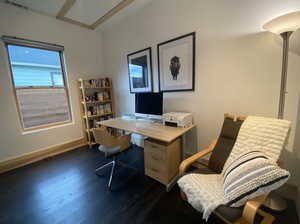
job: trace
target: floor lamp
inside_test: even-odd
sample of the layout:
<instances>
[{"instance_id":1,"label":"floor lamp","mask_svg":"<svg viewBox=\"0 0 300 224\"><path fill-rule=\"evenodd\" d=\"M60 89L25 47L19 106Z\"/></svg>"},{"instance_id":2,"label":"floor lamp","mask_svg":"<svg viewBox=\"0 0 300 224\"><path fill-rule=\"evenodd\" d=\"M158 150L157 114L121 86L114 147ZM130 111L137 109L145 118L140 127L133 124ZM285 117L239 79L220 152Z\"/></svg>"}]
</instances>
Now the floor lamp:
<instances>
[{"instance_id":1,"label":"floor lamp","mask_svg":"<svg viewBox=\"0 0 300 224\"><path fill-rule=\"evenodd\" d=\"M278 116L279 119L283 119L284 115L285 97L287 92L286 90L287 76L288 62L289 44L289 40L292 33L300 28L300 11L296 11L298 12L293 12L273 19L265 24L263 27L266 30L281 36L283 40L283 49L282 72L281 77L280 94ZM287 205L285 200L280 197L274 195L270 195L266 200L265 205L270 208L278 211L282 211L286 209Z\"/></svg>"},{"instance_id":2,"label":"floor lamp","mask_svg":"<svg viewBox=\"0 0 300 224\"><path fill-rule=\"evenodd\" d=\"M293 12L273 19L265 24L264 24L263 28L266 30L281 36L283 40L283 52L282 69L281 80L280 95L279 104L278 117L279 119L283 119L284 115L284 109L285 101L286 89L287 75L288 63L289 41L290 37L294 31L298 30L300 27L300 11L296 11L298 12Z\"/></svg>"}]
</instances>

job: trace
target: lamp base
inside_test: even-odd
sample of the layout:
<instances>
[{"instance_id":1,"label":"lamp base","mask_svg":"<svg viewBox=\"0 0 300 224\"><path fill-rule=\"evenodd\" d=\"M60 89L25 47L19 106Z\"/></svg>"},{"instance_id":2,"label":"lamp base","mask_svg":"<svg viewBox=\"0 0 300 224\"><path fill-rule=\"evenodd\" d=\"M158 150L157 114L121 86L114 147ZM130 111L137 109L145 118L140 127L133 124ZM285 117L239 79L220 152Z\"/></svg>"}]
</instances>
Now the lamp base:
<instances>
[{"instance_id":1,"label":"lamp base","mask_svg":"<svg viewBox=\"0 0 300 224\"><path fill-rule=\"evenodd\" d=\"M265 199L264 206L265 206L277 212L281 212L287 209L287 204L286 200L278 195L270 193L266 200Z\"/></svg>"}]
</instances>

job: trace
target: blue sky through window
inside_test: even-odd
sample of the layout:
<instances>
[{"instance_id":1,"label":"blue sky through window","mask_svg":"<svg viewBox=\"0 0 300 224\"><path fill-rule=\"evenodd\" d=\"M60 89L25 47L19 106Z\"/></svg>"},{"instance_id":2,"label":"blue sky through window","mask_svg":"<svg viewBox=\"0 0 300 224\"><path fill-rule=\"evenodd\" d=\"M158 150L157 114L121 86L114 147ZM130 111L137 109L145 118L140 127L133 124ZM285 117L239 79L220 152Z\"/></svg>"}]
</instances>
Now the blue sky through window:
<instances>
[{"instance_id":1,"label":"blue sky through window","mask_svg":"<svg viewBox=\"0 0 300 224\"><path fill-rule=\"evenodd\" d=\"M16 87L27 86L63 86L63 80L61 67L60 56L59 52L41 49L20 46L12 45L8 45L9 54L12 70L14 82Z\"/></svg>"}]
</instances>

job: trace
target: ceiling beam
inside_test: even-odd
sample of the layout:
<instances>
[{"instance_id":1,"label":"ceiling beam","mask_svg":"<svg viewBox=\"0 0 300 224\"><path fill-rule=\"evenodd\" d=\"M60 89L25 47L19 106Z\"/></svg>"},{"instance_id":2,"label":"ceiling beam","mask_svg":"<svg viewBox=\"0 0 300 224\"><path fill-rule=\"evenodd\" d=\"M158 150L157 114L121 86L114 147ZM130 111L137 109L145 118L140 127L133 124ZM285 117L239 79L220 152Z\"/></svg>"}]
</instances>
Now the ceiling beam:
<instances>
[{"instance_id":1,"label":"ceiling beam","mask_svg":"<svg viewBox=\"0 0 300 224\"><path fill-rule=\"evenodd\" d=\"M95 22L91 25L88 25L74 20L66 17L65 16L74 4L75 4L76 0L65 0L65 2L63 6L60 10L56 16L57 19L76 25L89 29L95 30L99 25L103 23L109 19L121 10L133 2L135 0L123 0L117 5L106 13L106 14L101 17Z\"/></svg>"},{"instance_id":2,"label":"ceiling beam","mask_svg":"<svg viewBox=\"0 0 300 224\"><path fill-rule=\"evenodd\" d=\"M101 17L95 22L91 25L90 24L91 29L96 29L99 25L103 23L113 16L121 10L133 2L135 0L122 0L122 2L121 2L109 11L103 16Z\"/></svg>"},{"instance_id":3,"label":"ceiling beam","mask_svg":"<svg viewBox=\"0 0 300 224\"><path fill-rule=\"evenodd\" d=\"M87 28L88 29L93 30L93 28L91 26L77 21L66 17L61 17L63 18L58 18L61 20L69 23L72 24L83 27L83 28Z\"/></svg>"},{"instance_id":4,"label":"ceiling beam","mask_svg":"<svg viewBox=\"0 0 300 224\"><path fill-rule=\"evenodd\" d=\"M92 27L91 26L74 20L66 17L65 16L74 4L75 4L76 0L66 0L63 6L58 13L56 17L58 19L67 22L71 24L77 25L83 27L83 28L92 29Z\"/></svg>"},{"instance_id":5,"label":"ceiling beam","mask_svg":"<svg viewBox=\"0 0 300 224\"><path fill-rule=\"evenodd\" d=\"M60 19L64 18L64 17L68 12L74 4L77 1L75 0L66 0L63 6L58 13L56 17L56 18Z\"/></svg>"}]
</instances>

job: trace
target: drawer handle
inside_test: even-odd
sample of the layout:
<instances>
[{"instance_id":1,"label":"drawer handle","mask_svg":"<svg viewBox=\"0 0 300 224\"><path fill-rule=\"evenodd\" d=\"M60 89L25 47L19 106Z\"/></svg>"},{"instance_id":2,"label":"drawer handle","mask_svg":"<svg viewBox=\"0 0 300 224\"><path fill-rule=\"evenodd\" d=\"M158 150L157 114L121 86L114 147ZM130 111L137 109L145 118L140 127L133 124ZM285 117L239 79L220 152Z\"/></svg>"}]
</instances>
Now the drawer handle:
<instances>
[{"instance_id":1,"label":"drawer handle","mask_svg":"<svg viewBox=\"0 0 300 224\"><path fill-rule=\"evenodd\" d=\"M152 159L157 161L161 160L160 159L154 156L152 156Z\"/></svg>"}]
</instances>

